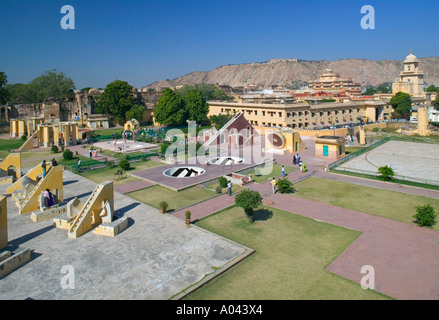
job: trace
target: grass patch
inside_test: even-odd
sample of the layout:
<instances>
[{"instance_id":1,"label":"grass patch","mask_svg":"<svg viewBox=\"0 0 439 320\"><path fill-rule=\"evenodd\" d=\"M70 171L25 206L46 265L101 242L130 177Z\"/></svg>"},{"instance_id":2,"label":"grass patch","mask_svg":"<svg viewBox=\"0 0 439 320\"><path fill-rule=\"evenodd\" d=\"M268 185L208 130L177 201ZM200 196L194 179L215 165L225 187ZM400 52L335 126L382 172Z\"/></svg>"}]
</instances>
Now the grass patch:
<instances>
[{"instance_id":1,"label":"grass patch","mask_svg":"<svg viewBox=\"0 0 439 320\"><path fill-rule=\"evenodd\" d=\"M278 177L282 176L282 165L278 164L274 164L271 173L264 173L270 170L268 166L264 169L262 171L262 175L256 175L256 171L253 171L245 175L252 175L252 178L254 182L259 183L263 183L273 178L274 177ZM286 174L288 174L297 170L298 170L298 167L285 166L285 170Z\"/></svg>"},{"instance_id":2,"label":"grass patch","mask_svg":"<svg viewBox=\"0 0 439 320\"><path fill-rule=\"evenodd\" d=\"M263 207L255 213L257 217L270 217L250 223L242 209L233 207L200 220L195 225L247 246L256 251L253 255L238 264L187 297L188 300L304 300L387 299L389 298L374 291L360 289L360 285L323 270L362 233L324 223L320 223L305 217L268 207Z\"/></svg>"},{"instance_id":3,"label":"grass patch","mask_svg":"<svg viewBox=\"0 0 439 320\"><path fill-rule=\"evenodd\" d=\"M107 168L98 169L86 171L82 172L81 175L86 178L96 182L101 183L105 181L113 181L113 182L115 186L132 182L140 180L136 178L125 174L125 178L119 179L114 179L115 172L120 168L116 167L111 169Z\"/></svg>"},{"instance_id":4,"label":"grass patch","mask_svg":"<svg viewBox=\"0 0 439 320\"><path fill-rule=\"evenodd\" d=\"M353 210L390 219L406 223L413 224L413 216L416 212L415 207L430 204L438 211L439 209L439 199L430 198L392 191L358 185L349 183L311 177L296 184L295 183L296 193L292 195ZM439 230L439 226L435 225L432 229Z\"/></svg>"},{"instance_id":5,"label":"grass patch","mask_svg":"<svg viewBox=\"0 0 439 320\"><path fill-rule=\"evenodd\" d=\"M168 211L178 210L179 209L212 197L216 195L216 193L212 191L202 188L196 186L177 192L167 188L157 185L152 187L151 187L129 193L127 195L135 199L153 207L159 209L159 202L166 201L169 205Z\"/></svg>"}]
</instances>

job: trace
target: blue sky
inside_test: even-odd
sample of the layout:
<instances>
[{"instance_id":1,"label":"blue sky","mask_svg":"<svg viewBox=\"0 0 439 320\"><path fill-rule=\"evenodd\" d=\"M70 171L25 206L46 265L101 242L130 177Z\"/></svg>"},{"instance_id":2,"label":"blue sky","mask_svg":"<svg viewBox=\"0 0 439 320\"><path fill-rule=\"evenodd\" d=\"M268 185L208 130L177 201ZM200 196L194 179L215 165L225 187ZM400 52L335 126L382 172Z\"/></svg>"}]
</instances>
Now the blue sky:
<instances>
[{"instance_id":1,"label":"blue sky","mask_svg":"<svg viewBox=\"0 0 439 320\"><path fill-rule=\"evenodd\" d=\"M439 56L439 41L435 38L439 25L437 15L439 8L439 0L381 0L377 1L355 0L261 1L237 0L233 1L191 0L131 1L109 0L0 0L0 71L6 72L10 83L27 83L47 70L57 69L73 79L78 89L89 86L102 87L116 79L124 80L137 87L142 87L156 81L175 78L194 71L209 71L222 65L264 61L274 58L296 58L308 60L335 60L347 58L376 59L402 59L408 55L410 48L417 57ZM363 5L371 5L375 8L376 30L363 30L359 24L363 16L360 11ZM75 30L63 30L59 24L63 15L60 11L63 5L72 5L75 10Z\"/></svg>"}]
</instances>

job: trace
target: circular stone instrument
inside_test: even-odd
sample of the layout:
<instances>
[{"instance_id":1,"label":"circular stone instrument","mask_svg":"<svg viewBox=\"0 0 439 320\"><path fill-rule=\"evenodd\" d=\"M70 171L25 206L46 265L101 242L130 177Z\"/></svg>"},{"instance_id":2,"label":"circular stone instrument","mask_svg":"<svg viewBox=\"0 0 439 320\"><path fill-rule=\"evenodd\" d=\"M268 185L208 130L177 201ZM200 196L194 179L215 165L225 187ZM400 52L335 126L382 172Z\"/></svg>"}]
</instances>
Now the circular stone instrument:
<instances>
[{"instance_id":1,"label":"circular stone instrument","mask_svg":"<svg viewBox=\"0 0 439 320\"><path fill-rule=\"evenodd\" d=\"M163 173L165 176L173 178L190 178L199 176L204 174L206 170L196 167L175 167L165 170Z\"/></svg>"}]
</instances>

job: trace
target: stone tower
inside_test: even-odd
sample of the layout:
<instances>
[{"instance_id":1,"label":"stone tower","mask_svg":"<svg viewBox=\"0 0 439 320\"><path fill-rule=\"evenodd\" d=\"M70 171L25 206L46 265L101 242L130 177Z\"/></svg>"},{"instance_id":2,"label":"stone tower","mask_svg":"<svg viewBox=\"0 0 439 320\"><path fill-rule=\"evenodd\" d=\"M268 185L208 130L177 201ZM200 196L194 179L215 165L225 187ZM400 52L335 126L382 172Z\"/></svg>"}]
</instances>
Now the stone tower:
<instances>
[{"instance_id":1,"label":"stone tower","mask_svg":"<svg viewBox=\"0 0 439 320\"><path fill-rule=\"evenodd\" d=\"M425 97L424 85L425 85L423 72L419 70L419 61L415 55L414 56L411 51L410 53L406 58L403 63L403 69L398 77L393 84L393 94L400 92L407 93L414 97Z\"/></svg>"}]
</instances>

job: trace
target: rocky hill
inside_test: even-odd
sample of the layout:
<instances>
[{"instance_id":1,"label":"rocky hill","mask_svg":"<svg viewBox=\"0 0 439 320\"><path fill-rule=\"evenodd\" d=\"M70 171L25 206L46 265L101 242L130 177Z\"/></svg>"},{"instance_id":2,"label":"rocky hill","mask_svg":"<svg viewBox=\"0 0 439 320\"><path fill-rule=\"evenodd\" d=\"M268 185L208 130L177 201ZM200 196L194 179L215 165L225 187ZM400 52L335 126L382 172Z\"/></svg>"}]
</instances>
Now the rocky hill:
<instances>
[{"instance_id":1,"label":"rocky hill","mask_svg":"<svg viewBox=\"0 0 439 320\"><path fill-rule=\"evenodd\" d=\"M305 84L308 80L317 79L324 69L331 68L334 72L339 73L342 78L352 78L354 82L360 83L365 86L370 84L375 86L387 82L393 82L398 75L402 67L403 60L385 60L377 61L358 59L344 59L335 61L308 61L304 60L257 63L222 66L213 70L205 72L197 71L175 79L155 82L145 87L157 89L165 87L173 87L186 84L191 85L202 83L228 85L234 87L247 87L251 85L267 88L273 85L277 85L291 87L296 87ZM420 69L424 72L425 80L428 84L432 84L439 85L439 57L430 57L426 58L419 58L420 62Z\"/></svg>"}]
</instances>

